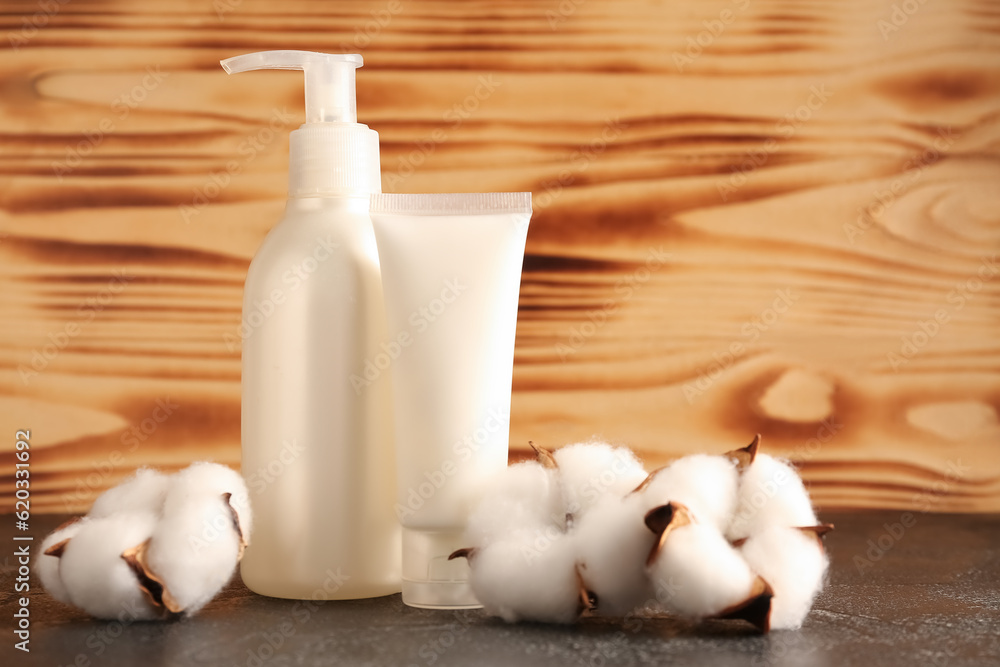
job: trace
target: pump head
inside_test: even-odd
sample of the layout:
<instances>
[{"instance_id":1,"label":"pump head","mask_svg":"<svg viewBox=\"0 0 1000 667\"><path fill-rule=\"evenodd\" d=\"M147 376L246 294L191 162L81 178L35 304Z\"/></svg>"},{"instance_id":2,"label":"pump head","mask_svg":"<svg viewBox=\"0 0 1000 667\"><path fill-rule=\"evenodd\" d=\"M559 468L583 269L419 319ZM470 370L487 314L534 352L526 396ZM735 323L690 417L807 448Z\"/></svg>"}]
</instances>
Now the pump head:
<instances>
[{"instance_id":1,"label":"pump head","mask_svg":"<svg viewBox=\"0 0 1000 667\"><path fill-rule=\"evenodd\" d=\"M222 68L229 74L260 69L303 70L305 77L305 101L306 123L290 133L289 196L367 196L381 191L378 134L357 121L355 89L356 69L364 63L359 54L328 54L305 51L281 50L249 53L221 61Z\"/></svg>"},{"instance_id":2,"label":"pump head","mask_svg":"<svg viewBox=\"0 0 1000 667\"><path fill-rule=\"evenodd\" d=\"M358 54L327 54L307 51L285 50L277 50L251 53L220 61L222 66L229 74L261 69L281 69L302 70L305 75L305 99L306 123L357 122L356 97L356 69L363 66L362 56Z\"/></svg>"}]
</instances>

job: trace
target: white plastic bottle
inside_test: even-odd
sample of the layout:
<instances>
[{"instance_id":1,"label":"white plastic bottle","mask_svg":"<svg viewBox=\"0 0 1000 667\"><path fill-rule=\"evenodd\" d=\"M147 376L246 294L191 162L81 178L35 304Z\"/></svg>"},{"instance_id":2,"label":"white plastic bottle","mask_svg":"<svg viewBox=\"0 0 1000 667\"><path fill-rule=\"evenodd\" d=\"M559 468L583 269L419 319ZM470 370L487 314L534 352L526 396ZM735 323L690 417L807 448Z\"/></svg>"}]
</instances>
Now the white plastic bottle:
<instances>
[{"instance_id":1,"label":"white plastic bottle","mask_svg":"<svg viewBox=\"0 0 1000 667\"><path fill-rule=\"evenodd\" d=\"M356 121L355 70L362 65L361 55L335 55L298 51L272 51L243 55L221 62L228 73L259 69L302 69L305 73L306 123L290 134L289 197L284 217L270 232L250 265L245 287L243 312L242 471L249 485L256 526L241 566L242 579L251 590L269 596L300 599L349 599L380 596L400 591L400 529L394 513L395 473L389 373L365 374L366 362L377 360L387 337L378 256L369 211L369 195L380 191L378 134Z\"/></svg>"}]
</instances>

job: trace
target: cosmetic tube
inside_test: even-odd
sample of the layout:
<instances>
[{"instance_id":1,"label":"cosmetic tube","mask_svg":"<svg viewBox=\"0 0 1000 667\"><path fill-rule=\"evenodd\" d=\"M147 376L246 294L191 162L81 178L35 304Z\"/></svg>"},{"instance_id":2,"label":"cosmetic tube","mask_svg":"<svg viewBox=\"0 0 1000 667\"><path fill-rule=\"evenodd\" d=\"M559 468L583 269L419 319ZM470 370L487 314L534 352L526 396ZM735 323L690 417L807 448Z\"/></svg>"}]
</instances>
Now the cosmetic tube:
<instances>
[{"instance_id":1,"label":"cosmetic tube","mask_svg":"<svg viewBox=\"0 0 1000 667\"><path fill-rule=\"evenodd\" d=\"M371 210L381 269L389 337L365 377L391 371L396 439L398 493L395 510L403 528L402 599L409 606L446 609L479 607L468 585L468 566L465 559L447 560L452 551L466 546L463 535L469 514L477 502L485 483L507 466L513 356L520 277L531 206L531 193L493 193L485 194L376 194L371 197Z\"/></svg>"}]
</instances>

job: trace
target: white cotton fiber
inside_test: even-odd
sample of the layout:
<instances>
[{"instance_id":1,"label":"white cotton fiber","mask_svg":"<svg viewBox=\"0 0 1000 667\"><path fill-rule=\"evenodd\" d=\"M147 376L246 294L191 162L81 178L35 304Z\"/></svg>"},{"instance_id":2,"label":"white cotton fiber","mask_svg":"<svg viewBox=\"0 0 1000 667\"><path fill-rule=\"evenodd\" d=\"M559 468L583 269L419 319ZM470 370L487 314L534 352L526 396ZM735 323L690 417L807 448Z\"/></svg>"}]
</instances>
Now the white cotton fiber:
<instances>
[{"instance_id":1,"label":"white cotton fiber","mask_svg":"<svg viewBox=\"0 0 1000 667\"><path fill-rule=\"evenodd\" d=\"M719 530L725 530L737 505L737 490L739 486L739 475L736 464L729 457L698 454L681 458L655 473L641 493L647 510L673 501L685 505L699 522L708 524Z\"/></svg>"},{"instance_id":2,"label":"white cotton fiber","mask_svg":"<svg viewBox=\"0 0 1000 667\"><path fill-rule=\"evenodd\" d=\"M44 588L52 597L61 602L71 604L70 598L63 582L60 570L60 557L53 555L46 555L45 552L59 543L74 537L85 524L88 519L80 519L60 527L45 538L40 546L39 554L35 560L36 571Z\"/></svg>"},{"instance_id":3,"label":"white cotton fiber","mask_svg":"<svg viewBox=\"0 0 1000 667\"><path fill-rule=\"evenodd\" d=\"M470 546L481 547L505 537L515 530L537 527L554 526L562 530L565 526L565 516L555 471L544 468L538 462L530 461L510 466L496 475L488 482L478 505L473 511L467 524L466 537Z\"/></svg>"},{"instance_id":4,"label":"white cotton fiber","mask_svg":"<svg viewBox=\"0 0 1000 667\"><path fill-rule=\"evenodd\" d=\"M658 537L644 524L644 516L639 497L632 495L621 498L609 495L603 497L595 504L575 523L573 532L577 546L577 560L586 589L597 597L597 612L602 615L619 616L644 606L654 595L645 568L646 560Z\"/></svg>"},{"instance_id":5,"label":"white cotton fiber","mask_svg":"<svg viewBox=\"0 0 1000 667\"><path fill-rule=\"evenodd\" d=\"M561 533L546 534L542 531L517 531L505 539L476 550L470 557L470 585L474 594L488 614L502 618L507 622L536 621L568 624L577 620L581 607L580 586L575 567L575 549L570 537Z\"/></svg>"},{"instance_id":6,"label":"white cotton fiber","mask_svg":"<svg viewBox=\"0 0 1000 667\"><path fill-rule=\"evenodd\" d=\"M176 473L170 479L170 488L164 500L163 510L165 514L175 507L204 499L217 497L226 494L230 495L228 503L234 509L238 519L239 529L245 543L249 544L252 531L252 509L246 484L241 474L224 465L211 462L197 462Z\"/></svg>"},{"instance_id":7,"label":"white cotton fiber","mask_svg":"<svg viewBox=\"0 0 1000 667\"><path fill-rule=\"evenodd\" d=\"M648 569L651 581L662 594L659 602L669 611L689 617L703 617L712 616L744 601L750 596L756 577L746 562L717 529L710 525L693 523L673 529L666 536L654 561Z\"/></svg>"},{"instance_id":8,"label":"white cotton fiber","mask_svg":"<svg viewBox=\"0 0 1000 667\"><path fill-rule=\"evenodd\" d=\"M148 512L159 513L171 478L153 469L141 468L123 482L104 492L95 501L87 515L93 518L102 518L121 512Z\"/></svg>"},{"instance_id":9,"label":"white cotton fiber","mask_svg":"<svg viewBox=\"0 0 1000 667\"><path fill-rule=\"evenodd\" d=\"M164 501L163 514L153 532L146 556L147 565L163 582L170 596L165 593L164 600L172 610L192 615L214 597L231 578L241 555L240 532L230 503L234 497L247 498L246 488L241 476L225 466L209 463L197 463L175 475ZM239 521L248 536L250 531L249 512L239 515Z\"/></svg>"},{"instance_id":10,"label":"white cotton fiber","mask_svg":"<svg viewBox=\"0 0 1000 667\"><path fill-rule=\"evenodd\" d=\"M647 475L641 463L631 451L624 447L614 447L605 443L593 442L568 445L555 451L554 456L557 463L559 476L566 513L578 518L597 502L604 495L623 496L640 484Z\"/></svg>"},{"instance_id":11,"label":"white cotton fiber","mask_svg":"<svg viewBox=\"0 0 1000 667\"><path fill-rule=\"evenodd\" d=\"M758 454L755 460L743 473L739 487L739 500L732 520L726 532L729 539L735 541L759 533L772 525L790 527L815 525L817 521L807 491L795 470L787 463L765 454Z\"/></svg>"},{"instance_id":12,"label":"white cotton fiber","mask_svg":"<svg viewBox=\"0 0 1000 667\"><path fill-rule=\"evenodd\" d=\"M69 542L63 552L59 569L66 592L71 603L97 618L108 619L150 620L162 617L160 611L153 606L139 584L139 578L122 556L123 552L145 542L152 533L157 518L152 512L128 512L100 518L93 518L83 523Z\"/></svg>"},{"instance_id":13,"label":"white cotton fiber","mask_svg":"<svg viewBox=\"0 0 1000 667\"><path fill-rule=\"evenodd\" d=\"M773 526L751 536L740 548L741 553L752 569L770 584L774 592L771 609L771 627L775 629L796 629L800 627L816 596L822 588L829 561L823 548L814 534L787 527Z\"/></svg>"}]
</instances>

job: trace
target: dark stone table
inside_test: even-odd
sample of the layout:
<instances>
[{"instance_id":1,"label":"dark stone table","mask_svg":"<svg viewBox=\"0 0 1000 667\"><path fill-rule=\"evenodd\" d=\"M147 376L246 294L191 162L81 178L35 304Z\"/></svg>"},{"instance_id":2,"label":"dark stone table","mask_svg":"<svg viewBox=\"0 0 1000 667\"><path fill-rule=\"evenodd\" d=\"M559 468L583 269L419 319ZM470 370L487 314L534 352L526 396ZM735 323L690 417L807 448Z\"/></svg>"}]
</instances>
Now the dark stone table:
<instances>
[{"instance_id":1,"label":"dark stone table","mask_svg":"<svg viewBox=\"0 0 1000 667\"><path fill-rule=\"evenodd\" d=\"M886 512L826 513L821 518L838 526L825 540L833 561L828 584L801 630L760 635L742 621L714 621L698 624L667 618L620 621L590 618L571 628L531 624L511 625L484 616L481 611L437 612L405 607L398 595L368 600L308 604L255 596L237 578L196 617L168 623L99 622L51 599L31 576L30 654L15 650L11 629L15 604L14 517L3 515L3 585L0 594L4 630L0 666L24 665L194 665L254 667L296 665L518 665L714 665L909 665L932 666L1000 665L1000 516L912 514ZM34 543L66 516L32 516Z\"/></svg>"}]
</instances>

